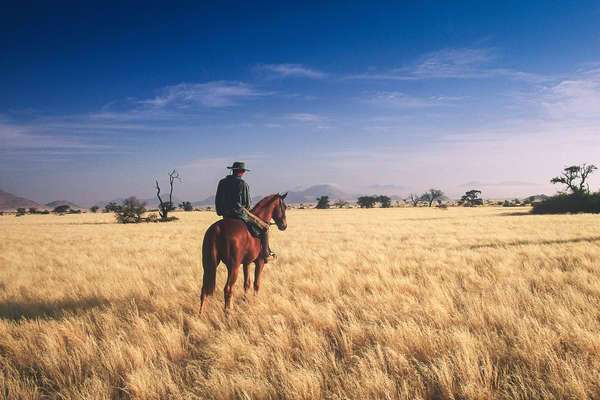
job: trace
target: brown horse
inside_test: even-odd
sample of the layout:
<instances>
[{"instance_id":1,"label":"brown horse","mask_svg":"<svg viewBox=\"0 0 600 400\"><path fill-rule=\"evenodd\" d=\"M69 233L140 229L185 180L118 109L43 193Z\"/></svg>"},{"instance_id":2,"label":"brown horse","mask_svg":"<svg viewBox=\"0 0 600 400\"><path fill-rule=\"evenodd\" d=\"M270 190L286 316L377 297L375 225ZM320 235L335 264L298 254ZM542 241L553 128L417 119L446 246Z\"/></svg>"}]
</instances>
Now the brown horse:
<instances>
[{"instance_id":1,"label":"brown horse","mask_svg":"<svg viewBox=\"0 0 600 400\"><path fill-rule=\"evenodd\" d=\"M225 312L230 308L233 288L237 278L240 265L243 264L245 293L247 294L250 288L249 264L255 262L254 294L257 294L260 286L260 279L264 264L264 260L261 256L261 240L251 235L244 221L233 218L225 218L216 222L209 227L204 236L202 252L202 262L204 271L201 298L200 315L204 311L207 296L214 293L216 282L216 268L221 260L228 268L228 278L224 288ZM264 198L250 211L268 224L273 218L279 230L285 230L287 226L285 211L286 207L284 200L286 195L273 194Z\"/></svg>"}]
</instances>

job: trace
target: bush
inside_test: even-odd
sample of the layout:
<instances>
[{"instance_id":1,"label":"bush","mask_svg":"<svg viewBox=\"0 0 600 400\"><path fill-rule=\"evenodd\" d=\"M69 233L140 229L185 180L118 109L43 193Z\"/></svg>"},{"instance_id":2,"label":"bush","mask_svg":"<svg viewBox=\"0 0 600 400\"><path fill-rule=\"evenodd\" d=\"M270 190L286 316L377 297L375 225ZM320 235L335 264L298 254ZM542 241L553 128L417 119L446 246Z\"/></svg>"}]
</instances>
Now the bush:
<instances>
[{"instance_id":1,"label":"bush","mask_svg":"<svg viewBox=\"0 0 600 400\"><path fill-rule=\"evenodd\" d=\"M119 223L138 223L142 221L141 215L146 212L145 203L139 201L134 195L124 200L118 211L115 212L115 217Z\"/></svg>"},{"instance_id":2,"label":"bush","mask_svg":"<svg viewBox=\"0 0 600 400\"><path fill-rule=\"evenodd\" d=\"M316 208L319 209L328 209L330 206L329 201L329 197L327 196L322 196L318 198L317 197L318 204L317 202Z\"/></svg>"},{"instance_id":3,"label":"bush","mask_svg":"<svg viewBox=\"0 0 600 400\"><path fill-rule=\"evenodd\" d=\"M90 211L93 213L96 213L98 211L99 207L94 205L95 206L90 207Z\"/></svg>"},{"instance_id":4,"label":"bush","mask_svg":"<svg viewBox=\"0 0 600 400\"><path fill-rule=\"evenodd\" d=\"M62 214L68 211L70 207L69 205L58 205L60 206L55 207L53 211L54 213L58 214Z\"/></svg>"},{"instance_id":5,"label":"bush","mask_svg":"<svg viewBox=\"0 0 600 400\"><path fill-rule=\"evenodd\" d=\"M592 213L600 213L600 193L585 194L577 193L572 193L570 194L560 194L549 198L540 202L533 203L531 212L534 214L550 214L573 213L585 212Z\"/></svg>"},{"instance_id":6,"label":"bush","mask_svg":"<svg viewBox=\"0 0 600 400\"><path fill-rule=\"evenodd\" d=\"M121 208L122 207L116 204L118 203L114 202L110 202L108 203L107 203L104 209L104 212L116 212L120 211Z\"/></svg>"},{"instance_id":7,"label":"bush","mask_svg":"<svg viewBox=\"0 0 600 400\"><path fill-rule=\"evenodd\" d=\"M179 208L181 208L185 211L193 211L193 207L190 201L185 201L179 204Z\"/></svg>"}]
</instances>

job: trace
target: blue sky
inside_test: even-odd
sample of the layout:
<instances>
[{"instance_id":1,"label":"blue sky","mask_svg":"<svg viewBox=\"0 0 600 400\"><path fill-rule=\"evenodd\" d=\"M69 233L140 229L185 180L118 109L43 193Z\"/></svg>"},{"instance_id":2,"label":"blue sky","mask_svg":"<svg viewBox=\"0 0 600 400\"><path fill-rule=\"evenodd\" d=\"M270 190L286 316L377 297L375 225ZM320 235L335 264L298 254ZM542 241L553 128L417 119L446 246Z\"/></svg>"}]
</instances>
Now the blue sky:
<instances>
[{"instance_id":1,"label":"blue sky","mask_svg":"<svg viewBox=\"0 0 600 400\"><path fill-rule=\"evenodd\" d=\"M252 170L247 179L254 194L265 194L330 182L351 193L407 194L437 187L454 197L473 187L483 190L484 197L506 197L555 192L549 180L567 165L584 162L600 164L600 3L593 1L422 2L418 4L313 3L291 6L278 3L242 4L217 1L205 6L166 8L161 4L103 5L103 9L65 3L58 7L42 3L4 9L0 18L0 189L43 202L64 198L84 204L125 195L152 197L154 177L164 181L170 168L178 168L184 181L175 191L180 199L198 200L210 195L232 161L245 160ZM597 176L591 187L600 186Z\"/></svg>"}]
</instances>

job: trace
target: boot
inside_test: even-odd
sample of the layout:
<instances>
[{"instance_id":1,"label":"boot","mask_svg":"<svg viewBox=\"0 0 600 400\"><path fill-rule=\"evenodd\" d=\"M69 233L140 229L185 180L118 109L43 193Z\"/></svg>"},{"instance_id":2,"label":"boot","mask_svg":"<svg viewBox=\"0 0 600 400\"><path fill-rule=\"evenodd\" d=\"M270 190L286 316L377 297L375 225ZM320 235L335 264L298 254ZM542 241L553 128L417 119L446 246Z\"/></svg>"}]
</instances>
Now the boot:
<instances>
[{"instance_id":1,"label":"boot","mask_svg":"<svg viewBox=\"0 0 600 400\"><path fill-rule=\"evenodd\" d=\"M261 256L264 258L264 262L267 263L272 260L276 258L276 257L275 253L272 253L269 246L269 239L268 234L269 234L268 230L266 230L261 237L262 251Z\"/></svg>"}]
</instances>

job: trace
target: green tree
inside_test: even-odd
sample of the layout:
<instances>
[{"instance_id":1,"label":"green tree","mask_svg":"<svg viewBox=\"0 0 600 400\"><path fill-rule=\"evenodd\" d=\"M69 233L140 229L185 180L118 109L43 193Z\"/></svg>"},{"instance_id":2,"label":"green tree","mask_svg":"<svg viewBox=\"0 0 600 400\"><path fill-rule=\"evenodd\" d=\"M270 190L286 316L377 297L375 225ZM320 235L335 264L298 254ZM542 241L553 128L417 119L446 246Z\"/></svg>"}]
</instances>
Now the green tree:
<instances>
[{"instance_id":1,"label":"green tree","mask_svg":"<svg viewBox=\"0 0 600 400\"><path fill-rule=\"evenodd\" d=\"M428 203L429 207L432 207L433 202L437 200L441 200L443 198L444 194L441 190L433 188L421 195L420 200L424 202Z\"/></svg>"},{"instance_id":2,"label":"green tree","mask_svg":"<svg viewBox=\"0 0 600 400\"><path fill-rule=\"evenodd\" d=\"M483 201L484 200L479 197L482 192L479 190L472 190L468 191L463 195L459 201L459 204L466 206L472 207L478 205L483 205Z\"/></svg>"},{"instance_id":3,"label":"green tree","mask_svg":"<svg viewBox=\"0 0 600 400\"><path fill-rule=\"evenodd\" d=\"M574 165L564 168L564 169L560 176L552 178L550 182L557 185L558 183L566 185L566 189L571 191L572 194L578 195L589 194L589 186L586 181L590 174L594 172L597 168L595 165L588 165L586 163L579 165Z\"/></svg>"},{"instance_id":4,"label":"green tree","mask_svg":"<svg viewBox=\"0 0 600 400\"><path fill-rule=\"evenodd\" d=\"M108 203L107 203L104 209L104 212L118 212L120 209L122 207L115 202L110 202Z\"/></svg>"},{"instance_id":5,"label":"green tree","mask_svg":"<svg viewBox=\"0 0 600 400\"><path fill-rule=\"evenodd\" d=\"M119 210L115 212L115 216L118 222L123 223L137 223L141 222L142 218L141 219L142 214L146 212L145 203L141 202L134 196L131 196L124 200Z\"/></svg>"},{"instance_id":6,"label":"green tree","mask_svg":"<svg viewBox=\"0 0 600 400\"><path fill-rule=\"evenodd\" d=\"M316 208L319 209L327 209L330 207L329 200L329 196L322 196L316 199L317 203Z\"/></svg>"},{"instance_id":7,"label":"green tree","mask_svg":"<svg viewBox=\"0 0 600 400\"><path fill-rule=\"evenodd\" d=\"M377 197L377 202L379 202L380 203L382 208L390 208L391 206L391 198L387 196L383 195L381 195Z\"/></svg>"},{"instance_id":8,"label":"green tree","mask_svg":"<svg viewBox=\"0 0 600 400\"><path fill-rule=\"evenodd\" d=\"M95 205L91 207L90 206L90 210L92 213L96 213L98 211L99 207Z\"/></svg>"},{"instance_id":9,"label":"green tree","mask_svg":"<svg viewBox=\"0 0 600 400\"><path fill-rule=\"evenodd\" d=\"M373 208L377 201L377 198L374 196L362 196L357 199L358 205L362 208Z\"/></svg>"}]
</instances>

